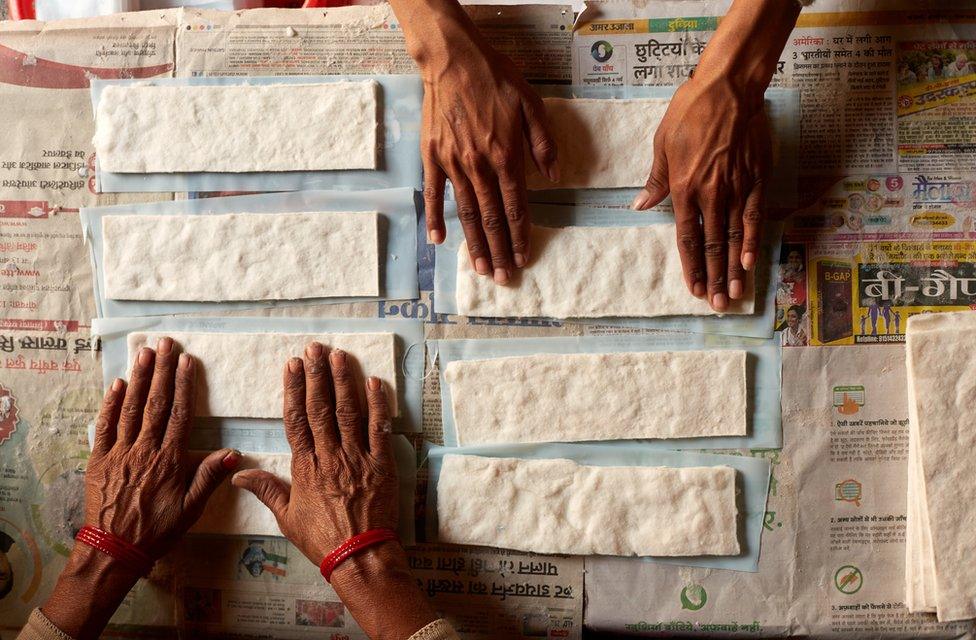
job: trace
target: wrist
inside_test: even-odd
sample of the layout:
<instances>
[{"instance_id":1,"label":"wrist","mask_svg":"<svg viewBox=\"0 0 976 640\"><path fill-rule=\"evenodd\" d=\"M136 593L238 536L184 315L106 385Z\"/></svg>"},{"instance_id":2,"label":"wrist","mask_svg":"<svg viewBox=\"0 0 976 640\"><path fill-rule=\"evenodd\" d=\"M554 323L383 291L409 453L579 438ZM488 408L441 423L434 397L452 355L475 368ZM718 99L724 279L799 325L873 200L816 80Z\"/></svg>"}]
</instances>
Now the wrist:
<instances>
[{"instance_id":1,"label":"wrist","mask_svg":"<svg viewBox=\"0 0 976 640\"><path fill-rule=\"evenodd\" d=\"M52 623L68 635L79 640L97 637L140 576L137 571L114 558L82 543L76 543L49 597L41 607L42 612Z\"/></svg>"},{"instance_id":2,"label":"wrist","mask_svg":"<svg viewBox=\"0 0 976 640\"><path fill-rule=\"evenodd\" d=\"M365 550L347 559L336 567L332 575L332 585L352 615L370 637L397 640L405 639L437 618L408 568L405 552L397 541L388 541Z\"/></svg>"},{"instance_id":3,"label":"wrist","mask_svg":"<svg viewBox=\"0 0 976 640\"><path fill-rule=\"evenodd\" d=\"M483 48L480 34L468 15L455 0L412 0L408 2L394 0L392 4L403 30L408 53L415 61L423 76L435 73L458 58L480 52Z\"/></svg>"},{"instance_id":4,"label":"wrist","mask_svg":"<svg viewBox=\"0 0 976 640\"><path fill-rule=\"evenodd\" d=\"M722 77L740 95L753 99L763 94L771 80L786 42L795 25L799 12L799 4L788 0L735 0L703 53L694 77L710 82Z\"/></svg>"}]
</instances>

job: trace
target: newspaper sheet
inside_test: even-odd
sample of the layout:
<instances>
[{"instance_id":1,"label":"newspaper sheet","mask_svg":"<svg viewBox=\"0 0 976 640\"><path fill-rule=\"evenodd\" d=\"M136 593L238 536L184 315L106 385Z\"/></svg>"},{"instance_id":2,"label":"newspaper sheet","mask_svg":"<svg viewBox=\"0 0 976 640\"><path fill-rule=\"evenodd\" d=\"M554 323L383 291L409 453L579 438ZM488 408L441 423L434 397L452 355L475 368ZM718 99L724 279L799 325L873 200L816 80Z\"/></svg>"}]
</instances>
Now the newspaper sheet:
<instances>
[{"instance_id":1,"label":"newspaper sheet","mask_svg":"<svg viewBox=\"0 0 976 640\"><path fill-rule=\"evenodd\" d=\"M0 27L0 112L10 124L0 144L0 394L12 398L12 409L0 421L0 552L11 567L12 589L0 601L0 637L10 638L50 590L81 524L82 478L88 454L87 429L102 397L98 347L88 332L94 310L90 264L77 215L78 207L171 198L170 194L95 194L89 77L415 73L392 12L385 5L325 11L153 12L56 23L3 23ZM176 630L189 636L299 637L366 638L314 567L284 539L209 538L193 538L131 593L105 636L173 637ZM506 551L423 545L410 549L412 568L439 612L452 620L465 638L538 637L580 638L582 629L583 559L542 557ZM467 9L495 47L510 54L528 77L547 82L568 83L573 12L569 5L543 5L523 8L471 6ZM428 301L293 307L245 314L390 317L427 317Z\"/></svg>"},{"instance_id":2,"label":"newspaper sheet","mask_svg":"<svg viewBox=\"0 0 976 640\"><path fill-rule=\"evenodd\" d=\"M784 450L750 452L775 460L759 575L650 567L618 559L587 559L587 628L623 632L835 637L975 637L973 624L941 625L930 615L909 615L904 606L904 541L906 510L907 415L902 340L909 314L973 307L976 290L972 140L976 25L976 3L953 3L952 8L918 11L915 4L895 1L866 3L819 0L804 10L780 60L772 85L799 89L801 105L799 209L786 223L777 288L777 327L786 346L861 344L865 346L785 350L783 372ZM573 50L574 83L589 85L665 85L683 82L692 72L729 2L663 2L648 6L612 1L593 4L577 26Z\"/></svg>"}]
</instances>

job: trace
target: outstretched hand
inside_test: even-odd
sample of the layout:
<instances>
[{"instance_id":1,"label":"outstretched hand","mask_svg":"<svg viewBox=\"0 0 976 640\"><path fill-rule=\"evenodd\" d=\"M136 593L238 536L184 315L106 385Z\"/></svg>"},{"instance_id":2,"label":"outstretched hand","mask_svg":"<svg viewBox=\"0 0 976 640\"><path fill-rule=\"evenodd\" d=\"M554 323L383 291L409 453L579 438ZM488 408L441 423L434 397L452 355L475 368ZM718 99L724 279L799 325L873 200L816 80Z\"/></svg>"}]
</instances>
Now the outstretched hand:
<instances>
[{"instance_id":1,"label":"outstretched hand","mask_svg":"<svg viewBox=\"0 0 976 640\"><path fill-rule=\"evenodd\" d=\"M304 359L291 358L284 370L284 429L292 451L291 484L265 471L253 469L238 472L232 479L233 485L250 491L274 513L282 533L315 565L351 537L377 527L395 529L398 521L398 480L393 452L387 400L380 379L370 378L365 382L366 413L361 410L360 383L356 381L350 356L336 349L330 353L319 343L308 344ZM387 541L359 552L340 563L332 572L331 583L357 622L371 638L405 639L437 618L409 570L404 549L395 541Z\"/></svg>"},{"instance_id":2,"label":"outstretched hand","mask_svg":"<svg viewBox=\"0 0 976 640\"><path fill-rule=\"evenodd\" d=\"M240 461L240 453L230 449L217 450L196 464L187 456L187 441L192 422L196 363L190 355L177 353L171 338L161 338L156 349L142 348L135 358L128 385L116 378L105 395L96 424L94 444L85 477L85 524L107 532L135 546L155 561L169 551L200 516L212 492ZM140 576L138 569L82 543L76 543L50 597L40 609L59 630L79 640L98 637L114 612Z\"/></svg>"},{"instance_id":3,"label":"outstretched hand","mask_svg":"<svg viewBox=\"0 0 976 640\"><path fill-rule=\"evenodd\" d=\"M429 242L440 244L447 234L443 215L445 182L451 181L472 266L478 274L491 276L499 284L508 283L515 268L522 268L530 261L529 218L524 155L526 149L542 175L557 183L559 176L555 144L549 130L542 98L526 82L510 60L492 49L457 3L448 3L436 18L422 21L422 34L406 19L403 23L409 50L419 66L425 85L422 121L421 152L424 169L424 198ZM398 7L398 15L409 11Z\"/></svg>"},{"instance_id":4,"label":"outstretched hand","mask_svg":"<svg viewBox=\"0 0 976 640\"><path fill-rule=\"evenodd\" d=\"M769 127L763 108L762 96L746 100L724 83L691 80L677 90L655 136L653 166L646 184L633 203L633 209L643 210L656 205L671 194L676 226L678 250L687 287L695 297L706 297L715 311L726 311L730 299L740 299L745 289L746 272L756 264L764 209L763 192L770 164L771 148Z\"/></svg>"}]
</instances>

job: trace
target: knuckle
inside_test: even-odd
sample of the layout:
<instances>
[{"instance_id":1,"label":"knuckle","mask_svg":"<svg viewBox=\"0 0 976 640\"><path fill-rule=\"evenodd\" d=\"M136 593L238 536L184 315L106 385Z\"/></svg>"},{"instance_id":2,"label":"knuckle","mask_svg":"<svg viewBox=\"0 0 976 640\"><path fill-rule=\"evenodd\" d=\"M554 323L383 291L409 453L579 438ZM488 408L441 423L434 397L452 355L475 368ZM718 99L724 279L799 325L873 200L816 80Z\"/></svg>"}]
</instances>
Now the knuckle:
<instances>
[{"instance_id":1,"label":"knuckle","mask_svg":"<svg viewBox=\"0 0 976 640\"><path fill-rule=\"evenodd\" d=\"M443 198L443 194L441 190L436 187L431 185L426 185L423 190L423 196L426 201L439 201Z\"/></svg>"},{"instance_id":2,"label":"knuckle","mask_svg":"<svg viewBox=\"0 0 976 640\"><path fill-rule=\"evenodd\" d=\"M722 242L711 240L704 242L704 254L710 258L719 257L725 254L726 248L726 244Z\"/></svg>"},{"instance_id":3,"label":"knuckle","mask_svg":"<svg viewBox=\"0 0 976 640\"><path fill-rule=\"evenodd\" d=\"M333 408L322 398L314 398L307 401L307 413L317 419L323 418L329 415Z\"/></svg>"},{"instance_id":4,"label":"knuckle","mask_svg":"<svg viewBox=\"0 0 976 640\"><path fill-rule=\"evenodd\" d=\"M189 422L191 418L189 408L185 402L175 402L174 403L170 410L170 422L176 424L184 424Z\"/></svg>"},{"instance_id":5,"label":"knuckle","mask_svg":"<svg viewBox=\"0 0 976 640\"><path fill-rule=\"evenodd\" d=\"M490 234L495 234L499 233L505 229L506 225L502 216L495 210L485 210L482 215L482 225L485 231Z\"/></svg>"},{"instance_id":6,"label":"knuckle","mask_svg":"<svg viewBox=\"0 0 976 640\"><path fill-rule=\"evenodd\" d=\"M683 233L679 235L678 242L681 249L688 253L696 254L701 249L701 240L697 234L693 233Z\"/></svg>"},{"instance_id":7,"label":"knuckle","mask_svg":"<svg viewBox=\"0 0 976 640\"><path fill-rule=\"evenodd\" d=\"M464 224L470 225L475 224L479 221L479 213L477 208L467 203L463 204L459 203L457 209L458 219Z\"/></svg>"},{"instance_id":8,"label":"knuckle","mask_svg":"<svg viewBox=\"0 0 976 640\"><path fill-rule=\"evenodd\" d=\"M509 201L505 203L505 211L509 222L518 224L523 222L526 216L526 211L513 196Z\"/></svg>"},{"instance_id":9,"label":"knuckle","mask_svg":"<svg viewBox=\"0 0 976 640\"><path fill-rule=\"evenodd\" d=\"M120 413L120 421L127 424L135 424L140 418L142 413L138 404L134 402L124 403Z\"/></svg>"},{"instance_id":10,"label":"knuckle","mask_svg":"<svg viewBox=\"0 0 976 640\"><path fill-rule=\"evenodd\" d=\"M730 244L736 244L740 243L743 239L744 235L743 229L739 227L733 227L727 231L727 239Z\"/></svg>"},{"instance_id":11,"label":"knuckle","mask_svg":"<svg viewBox=\"0 0 976 640\"><path fill-rule=\"evenodd\" d=\"M359 424L360 414L356 407L350 402L345 402L337 404L336 413L337 419L342 425L351 426L356 426Z\"/></svg>"},{"instance_id":12,"label":"knuckle","mask_svg":"<svg viewBox=\"0 0 976 640\"><path fill-rule=\"evenodd\" d=\"M145 412L147 416L154 420L159 420L165 418L169 409L169 401L163 396L154 394L149 396L146 403Z\"/></svg>"},{"instance_id":13,"label":"knuckle","mask_svg":"<svg viewBox=\"0 0 976 640\"><path fill-rule=\"evenodd\" d=\"M483 244L477 241L468 241L468 250L470 254L476 257L482 256L485 251Z\"/></svg>"},{"instance_id":14,"label":"knuckle","mask_svg":"<svg viewBox=\"0 0 976 640\"><path fill-rule=\"evenodd\" d=\"M762 217L761 213L758 209L754 208L747 208L743 214L743 219L745 223L750 224L755 224L759 223Z\"/></svg>"},{"instance_id":15,"label":"knuckle","mask_svg":"<svg viewBox=\"0 0 976 640\"><path fill-rule=\"evenodd\" d=\"M726 282L726 276L723 274L717 274L709 279L709 286L715 288L720 288L725 286Z\"/></svg>"},{"instance_id":16,"label":"knuckle","mask_svg":"<svg viewBox=\"0 0 976 640\"><path fill-rule=\"evenodd\" d=\"M552 139L544 135L538 135L532 141L532 146L538 156L539 156L545 161L549 161L555 159L557 152L557 148Z\"/></svg>"},{"instance_id":17,"label":"knuckle","mask_svg":"<svg viewBox=\"0 0 976 640\"><path fill-rule=\"evenodd\" d=\"M303 425L307 420L307 415L304 408L294 407L289 407L284 411L283 420L287 425L296 426Z\"/></svg>"}]
</instances>

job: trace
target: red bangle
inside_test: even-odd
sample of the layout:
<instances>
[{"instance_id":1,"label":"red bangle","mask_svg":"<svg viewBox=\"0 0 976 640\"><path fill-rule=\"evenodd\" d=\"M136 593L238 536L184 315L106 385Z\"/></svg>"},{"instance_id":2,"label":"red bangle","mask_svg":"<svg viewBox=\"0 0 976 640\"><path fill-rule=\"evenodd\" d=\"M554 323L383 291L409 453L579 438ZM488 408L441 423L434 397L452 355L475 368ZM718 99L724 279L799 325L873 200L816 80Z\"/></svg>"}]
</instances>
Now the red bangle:
<instances>
[{"instance_id":1,"label":"red bangle","mask_svg":"<svg viewBox=\"0 0 976 640\"><path fill-rule=\"evenodd\" d=\"M383 542L397 539L396 533L392 529L386 528L378 528L369 530L350 538L325 557L320 566L321 573L327 582L331 582L331 575L339 564L351 556L367 548Z\"/></svg>"},{"instance_id":2,"label":"red bangle","mask_svg":"<svg viewBox=\"0 0 976 640\"><path fill-rule=\"evenodd\" d=\"M78 532L75 539L118 560L143 576L147 576L151 570L154 562L150 556L134 545L108 532L86 524Z\"/></svg>"}]
</instances>

